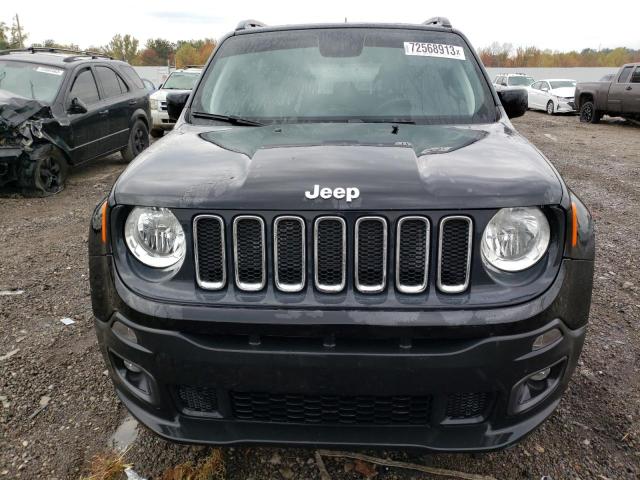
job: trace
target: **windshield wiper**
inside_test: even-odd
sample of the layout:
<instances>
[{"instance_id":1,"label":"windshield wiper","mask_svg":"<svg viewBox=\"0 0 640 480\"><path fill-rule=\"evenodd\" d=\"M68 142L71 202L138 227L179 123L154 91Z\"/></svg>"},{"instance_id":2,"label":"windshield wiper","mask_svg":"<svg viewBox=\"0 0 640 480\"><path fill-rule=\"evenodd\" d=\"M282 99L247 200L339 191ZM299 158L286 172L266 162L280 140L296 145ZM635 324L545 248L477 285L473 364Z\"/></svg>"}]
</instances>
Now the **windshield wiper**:
<instances>
[{"instance_id":1,"label":"windshield wiper","mask_svg":"<svg viewBox=\"0 0 640 480\"><path fill-rule=\"evenodd\" d=\"M264 124L259 122L235 116L229 115L230 116L224 115L213 114L205 112L192 112L191 115L196 118L200 118L212 120L216 120L226 122L234 125L257 126L263 126Z\"/></svg>"}]
</instances>

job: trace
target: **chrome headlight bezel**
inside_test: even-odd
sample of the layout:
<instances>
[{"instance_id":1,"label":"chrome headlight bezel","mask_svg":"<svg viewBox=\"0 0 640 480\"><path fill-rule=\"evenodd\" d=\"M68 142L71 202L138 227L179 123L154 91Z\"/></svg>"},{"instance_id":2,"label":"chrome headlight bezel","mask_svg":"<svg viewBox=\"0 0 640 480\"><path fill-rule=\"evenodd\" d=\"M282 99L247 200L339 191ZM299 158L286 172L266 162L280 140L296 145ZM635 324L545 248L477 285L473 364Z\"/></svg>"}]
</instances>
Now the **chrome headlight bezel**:
<instances>
[{"instance_id":1,"label":"chrome headlight bezel","mask_svg":"<svg viewBox=\"0 0 640 480\"><path fill-rule=\"evenodd\" d=\"M158 269L171 267L184 260L186 253L186 239L183 227L170 209L161 207L135 207L129 213L125 222L124 230L125 242L130 253L139 261L147 266ZM146 228L140 223L145 221L151 233L145 239L142 234ZM159 244L159 248L153 246Z\"/></svg>"},{"instance_id":2,"label":"chrome headlight bezel","mask_svg":"<svg viewBox=\"0 0 640 480\"><path fill-rule=\"evenodd\" d=\"M159 110L159 103L160 103L158 99L152 99L154 98L150 99L150 108L153 110Z\"/></svg>"},{"instance_id":3,"label":"chrome headlight bezel","mask_svg":"<svg viewBox=\"0 0 640 480\"><path fill-rule=\"evenodd\" d=\"M551 234L549 222L544 212L539 207L516 207L512 208L504 208L498 211L487 224L483 232L481 242L481 258L485 266L500 271L512 273L527 270L537 264L548 251L551 239ZM495 246L500 243L500 231L503 235L510 229L514 229L511 242L522 240L524 234L532 234L529 244L521 253L513 258L508 258Z\"/></svg>"}]
</instances>

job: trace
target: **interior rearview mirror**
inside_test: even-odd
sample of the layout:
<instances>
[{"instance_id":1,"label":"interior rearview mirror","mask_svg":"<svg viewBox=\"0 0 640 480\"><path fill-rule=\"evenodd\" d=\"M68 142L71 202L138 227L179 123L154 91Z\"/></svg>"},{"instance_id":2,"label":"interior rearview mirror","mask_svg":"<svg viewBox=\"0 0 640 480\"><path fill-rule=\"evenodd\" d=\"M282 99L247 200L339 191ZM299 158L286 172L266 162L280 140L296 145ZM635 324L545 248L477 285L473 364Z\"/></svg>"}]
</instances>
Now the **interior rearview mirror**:
<instances>
[{"instance_id":1,"label":"interior rearview mirror","mask_svg":"<svg viewBox=\"0 0 640 480\"><path fill-rule=\"evenodd\" d=\"M185 106L189 96L191 92L169 92L166 97L167 105L167 112L169 117L172 122L175 122L179 118L181 113Z\"/></svg>"},{"instance_id":2,"label":"interior rearview mirror","mask_svg":"<svg viewBox=\"0 0 640 480\"><path fill-rule=\"evenodd\" d=\"M500 100L509 118L515 118L524 115L528 107L528 93L526 89L514 89L510 90L502 90L497 92Z\"/></svg>"},{"instance_id":3,"label":"interior rearview mirror","mask_svg":"<svg viewBox=\"0 0 640 480\"><path fill-rule=\"evenodd\" d=\"M79 98L78 97L74 97L71 101L69 112L74 113L82 114L83 113L87 113L88 109L86 104Z\"/></svg>"}]
</instances>

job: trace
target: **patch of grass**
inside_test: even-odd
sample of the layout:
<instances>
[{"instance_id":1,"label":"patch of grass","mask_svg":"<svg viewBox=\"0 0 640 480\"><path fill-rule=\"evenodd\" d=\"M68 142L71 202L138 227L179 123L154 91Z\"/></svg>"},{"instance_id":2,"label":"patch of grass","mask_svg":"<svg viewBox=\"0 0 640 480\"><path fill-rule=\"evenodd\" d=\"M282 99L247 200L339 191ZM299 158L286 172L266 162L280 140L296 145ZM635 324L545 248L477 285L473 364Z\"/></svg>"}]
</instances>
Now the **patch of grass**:
<instances>
[{"instance_id":1,"label":"patch of grass","mask_svg":"<svg viewBox=\"0 0 640 480\"><path fill-rule=\"evenodd\" d=\"M89 476L85 477L81 477L81 480L119 480L123 478L125 469L132 466L124 462L124 456L125 452L121 453L111 452L100 454L93 456L89 470Z\"/></svg>"},{"instance_id":2,"label":"patch of grass","mask_svg":"<svg viewBox=\"0 0 640 480\"><path fill-rule=\"evenodd\" d=\"M226 469L223 456L220 449L212 449L208 456L194 464L193 462L186 462L170 468L165 471L161 476L161 480L224 480L226 477Z\"/></svg>"}]
</instances>

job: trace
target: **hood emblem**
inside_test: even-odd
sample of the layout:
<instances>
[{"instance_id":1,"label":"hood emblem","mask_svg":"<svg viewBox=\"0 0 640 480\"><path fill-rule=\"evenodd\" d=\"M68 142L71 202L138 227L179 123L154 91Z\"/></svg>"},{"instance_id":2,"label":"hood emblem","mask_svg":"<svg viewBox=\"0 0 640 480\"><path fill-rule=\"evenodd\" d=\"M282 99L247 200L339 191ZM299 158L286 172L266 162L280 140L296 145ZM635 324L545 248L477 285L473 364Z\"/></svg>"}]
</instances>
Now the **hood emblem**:
<instances>
[{"instance_id":1,"label":"hood emblem","mask_svg":"<svg viewBox=\"0 0 640 480\"><path fill-rule=\"evenodd\" d=\"M347 203L360 197L360 190L356 187L337 187L333 189L326 187L322 187L316 184L311 191L305 191L305 198L312 200L319 198L326 199L334 198L337 199L346 199Z\"/></svg>"}]
</instances>

